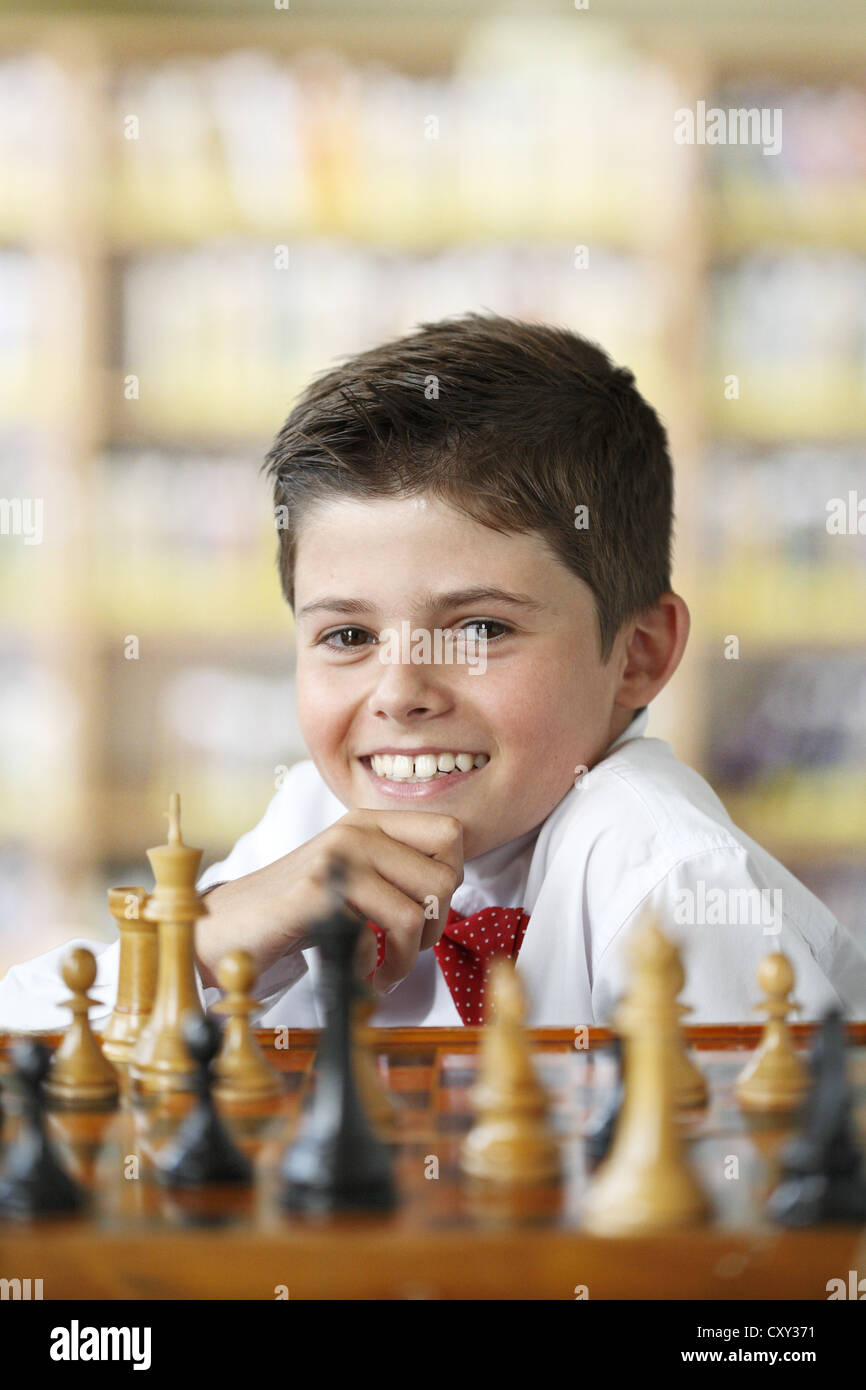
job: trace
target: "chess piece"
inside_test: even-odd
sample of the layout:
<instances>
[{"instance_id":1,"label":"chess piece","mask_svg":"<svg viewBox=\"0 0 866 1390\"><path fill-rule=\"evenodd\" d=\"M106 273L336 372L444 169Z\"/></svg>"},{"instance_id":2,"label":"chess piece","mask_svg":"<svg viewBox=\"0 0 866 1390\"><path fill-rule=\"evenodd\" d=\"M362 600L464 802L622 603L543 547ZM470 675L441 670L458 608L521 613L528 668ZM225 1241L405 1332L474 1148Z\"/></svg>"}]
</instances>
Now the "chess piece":
<instances>
[{"instance_id":1,"label":"chess piece","mask_svg":"<svg viewBox=\"0 0 866 1390\"><path fill-rule=\"evenodd\" d=\"M616 1016L616 1026L625 1038L625 1095L611 1150L589 1186L584 1209L584 1227L591 1234L618 1236L680 1228L704 1221L708 1214L709 1204L688 1162L677 1125L674 1085L680 1041L678 995L680 980L676 947L651 923L633 937L630 944L633 975L628 993Z\"/></svg>"},{"instance_id":2,"label":"chess piece","mask_svg":"<svg viewBox=\"0 0 866 1390\"><path fill-rule=\"evenodd\" d=\"M769 1200L767 1211L773 1221L793 1228L835 1222L866 1223L866 1183L851 1114L852 1096L846 1073L846 1042L842 1015L835 1009L826 1014L815 1042L811 1065L812 1079L801 1134L791 1142L782 1155L780 1183Z\"/></svg>"},{"instance_id":3,"label":"chess piece","mask_svg":"<svg viewBox=\"0 0 866 1390\"><path fill-rule=\"evenodd\" d=\"M356 1079L352 1041L352 1015L354 996L354 958L363 922L341 902L345 870L341 863L334 862L328 879L338 904L333 912L312 926L311 935L322 961L321 995L326 1021L319 1045L313 1103L303 1121L297 1139L287 1151L282 1165L284 1205L291 1209L312 1212L392 1209L396 1200L389 1153L364 1112Z\"/></svg>"},{"instance_id":4,"label":"chess piece","mask_svg":"<svg viewBox=\"0 0 866 1390\"><path fill-rule=\"evenodd\" d=\"M212 1012L227 1016L219 1053L214 1068L217 1079L214 1092L220 1100L231 1102L272 1097L282 1090L280 1077L270 1066L253 1034L250 1023L251 1015L261 1006L251 993L256 979L256 967L249 952L239 949L230 952L219 962L217 979L225 997L212 1007Z\"/></svg>"},{"instance_id":5,"label":"chess piece","mask_svg":"<svg viewBox=\"0 0 866 1390\"><path fill-rule=\"evenodd\" d=\"M174 1142L161 1157L157 1169L159 1180L169 1186L198 1187L211 1183L250 1183L254 1172L250 1161L235 1145L216 1109L213 1093L212 1063L220 1046L220 1027L214 1019L193 1012L182 1021L182 1035L196 1069L194 1088L197 1094L195 1106L183 1120Z\"/></svg>"},{"instance_id":6,"label":"chess piece","mask_svg":"<svg viewBox=\"0 0 866 1390\"><path fill-rule=\"evenodd\" d=\"M610 1149L624 1098L624 1055L622 1038L614 1033L609 1046L616 1068L616 1076L603 1112L584 1132L584 1151L589 1165L594 1168L606 1157Z\"/></svg>"},{"instance_id":7,"label":"chess piece","mask_svg":"<svg viewBox=\"0 0 866 1390\"><path fill-rule=\"evenodd\" d=\"M94 1002L87 993L95 980L97 967L93 952L80 946L69 952L62 965L62 978L73 996L63 1004L72 1010L72 1022L54 1056L43 1088L48 1105L55 1108L98 1110L114 1108L118 1103L119 1089L118 1076L113 1066L105 1059L91 1029L88 1016L89 1010Z\"/></svg>"},{"instance_id":8,"label":"chess piece","mask_svg":"<svg viewBox=\"0 0 866 1390\"><path fill-rule=\"evenodd\" d=\"M809 1081L807 1069L796 1050L787 1020L788 1013L800 1007L788 999L794 984L794 973L790 961L781 953L772 953L762 961L757 972L758 983L768 997L757 1008L769 1014L762 1039L737 1080L734 1093L740 1105L748 1111L785 1112L798 1109L807 1092Z\"/></svg>"},{"instance_id":9,"label":"chess piece","mask_svg":"<svg viewBox=\"0 0 866 1390\"><path fill-rule=\"evenodd\" d=\"M155 995L158 959L158 940L156 923L144 919L143 912L148 896L146 889L140 886L124 886L108 889L109 909L117 924L120 939L117 998L113 1012L102 1034L102 1053L115 1065L128 1063L145 1023L152 1011Z\"/></svg>"},{"instance_id":10,"label":"chess piece","mask_svg":"<svg viewBox=\"0 0 866 1390\"><path fill-rule=\"evenodd\" d=\"M678 1109L693 1109L707 1104L709 1095L706 1079L689 1054L682 1030L678 1029L678 1045L674 1059L674 1090L675 1104ZM685 983L685 974L680 953L676 952L677 973L677 996L681 992ZM681 1018L692 1011L689 1006L678 1004L678 1013Z\"/></svg>"},{"instance_id":11,"label":"chess piece","mask_svg":"<svg viewBox=\"0 0 866 1390\"><path fill-rule=\"evenodd\" d=\"M383 1136L392 1134L396 1128L398 1111L393 1100L381 1082L372 1048L372 1030L369 1022L376 1008L376 998L370 986L356 979L353 1012L353 1048L356 1080L365 1112L377 1131Z\"/></svg>"},{"instance_id":12,"label":"chess piece","mask_svg":"<svg viewBox=\"0 0 866 1390\"><path fill-rule=\"evenodd\" d=\"M190 1013L202 1014L195 973L194 925L197 919L209 911L195 887L202 850L186 846L181 839L179 795L174 792L170 799L168 844L147 851L157 883L143 910L144 919L158 923L158 961L156 995L151 1015L145 1022L130 1058L130 1075L140 1091L151 1093L193 1090L197 1073L183 1040L182 1019Z\"/></svg>"},{"instance_id":13,"label":"chess piece","mask_svg":"<svg viewBox=\"0 0 866 1390\"><path fill-rule=\"evenodd\" d=\"M503 957L494 962L488 985L492 1007L490 1019L482 1032L479 1062L479 1080L471 1094L478 1118L462 1144L460 1159L464 1172L474 1178L510 1185L530 1185L554 1181L560 1174L558 1143L547 1122L547 1097L533 1067L531 1051L525 1027L525 1003L522 987L511 960Z\"/></svg>"},{"instance_id":14,"label":"chess piece","mask_svg":"<svg viewBox=\"0 0 866 1390\"><path fill-rule=\"evenodd\" d=\"M75 1212L85 1204L84 1194L67 1172L48 1136L45 1126L42 1084L51 1062L49 1050L38 1041L17 1041L12 1050L14 1076L23 1095L21 1122L17 1135L7 1150L0 1182L0 1216L24 1219Z\"/></svg>"}]
</instances>

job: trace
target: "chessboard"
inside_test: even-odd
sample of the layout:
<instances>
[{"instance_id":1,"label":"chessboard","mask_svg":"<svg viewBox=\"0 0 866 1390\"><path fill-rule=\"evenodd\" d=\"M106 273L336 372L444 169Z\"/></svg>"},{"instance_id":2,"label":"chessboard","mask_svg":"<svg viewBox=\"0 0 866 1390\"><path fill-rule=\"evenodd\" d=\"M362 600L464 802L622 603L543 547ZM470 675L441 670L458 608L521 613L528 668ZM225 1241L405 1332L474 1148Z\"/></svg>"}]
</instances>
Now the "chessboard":
<instances>
[{"instance_id":1,"label":"chessboard","mask_svg":"<svg viewBox=\"0 0 866 1390\"><path fill-rule=\"evenodd\" d=\"M471 1126L482 1029L372 1029L371 1048L382 1087L394 1104L394 1120L387 1142L393 1156L397 1203L391 1212L315 1217L287 1211L279 1199L279 1166L315 1088L318 1033L300 1030L259 1032L255 1036L283 1083L277 1098L228 1102L220 1107L235 1142L254 1164L251 1184L179 1190L155 1181L156 1162L193 1101L185 1094L138 1098L126 1088L114 1111L54 1111L46 1118L51 1136L86 1195L86 1207L70 1217L0 1222L0 1274L43 1279L44 1299L577 1299L828 1299L828 1281L866 1267L866 1226L840 1224L796 1230L772 1224L764 1208L776 1181L779 1153L791 1134L792 1118L745 1113L734 1098L734 1082L761 1036L760 1025L685 1028L684 1032L709 1088L709 1103L677 1117L690 1160L710 1200L709 1219L691 1228L631 1237L592 1236L582 1229L582 1208L591 1176L582 1136L608 1101L616 1072L606 1030L529 1029L533 1065L549 1096L550 1120L562 1158L562 1178L513 1191L468 1178L458 1161L461 1142ZM849 1079L859 1142L866 1140L866 1024L847 1025ZM8 1105L0 1146L9 1146L19 1120ZM0 1073L8 1071L11 1037L0 1035ZM803 1024L792 1028L798 1047L806 1048L814 1029ZM39 1039L54 1048L62 1035L39 1034Z\"/></svg>"}]
</instances>

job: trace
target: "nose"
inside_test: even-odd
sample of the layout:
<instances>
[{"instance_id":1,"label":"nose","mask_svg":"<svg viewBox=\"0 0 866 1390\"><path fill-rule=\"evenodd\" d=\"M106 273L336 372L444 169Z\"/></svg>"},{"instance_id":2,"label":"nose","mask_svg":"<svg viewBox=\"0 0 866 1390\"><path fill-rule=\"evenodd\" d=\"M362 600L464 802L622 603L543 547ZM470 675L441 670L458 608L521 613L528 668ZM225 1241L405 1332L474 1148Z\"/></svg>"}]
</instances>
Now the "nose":
<instances>
[{"instance_id":1,"label":"nose","mask_svg":"<svg viewBox=\"0 0 866 1390\"><path fill-rule=\"evenodd\" d=\"M395 660L382 663L376 674L375 685L369 697L370 712L375 716L389 718L396 721L440 715L453 705L454 700L446 668L440 664Z\"/></svg>"}]
</instances>

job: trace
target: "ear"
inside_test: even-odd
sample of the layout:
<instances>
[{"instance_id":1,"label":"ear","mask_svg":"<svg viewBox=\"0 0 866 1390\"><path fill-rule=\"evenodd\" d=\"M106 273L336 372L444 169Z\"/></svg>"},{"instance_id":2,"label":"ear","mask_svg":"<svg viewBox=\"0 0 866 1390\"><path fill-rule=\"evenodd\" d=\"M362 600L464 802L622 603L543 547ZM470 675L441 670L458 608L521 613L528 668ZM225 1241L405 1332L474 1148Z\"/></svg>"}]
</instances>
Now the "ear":
<instances>
[{"instance_id":1,"label":"ear","mask_svg":"<svg viewBox=\"0 0 866 1390\"><path fill-rule=\"evenodd\" d=\"M615 705L631 709L638 709L648 704L665 686L678 667L689 635L690 615L684 600L677 594L669 592L662 595L654 606L646 610L626 624L621 635L623 640L621 675L615 698Z\"/></svg>"}]
</instances>

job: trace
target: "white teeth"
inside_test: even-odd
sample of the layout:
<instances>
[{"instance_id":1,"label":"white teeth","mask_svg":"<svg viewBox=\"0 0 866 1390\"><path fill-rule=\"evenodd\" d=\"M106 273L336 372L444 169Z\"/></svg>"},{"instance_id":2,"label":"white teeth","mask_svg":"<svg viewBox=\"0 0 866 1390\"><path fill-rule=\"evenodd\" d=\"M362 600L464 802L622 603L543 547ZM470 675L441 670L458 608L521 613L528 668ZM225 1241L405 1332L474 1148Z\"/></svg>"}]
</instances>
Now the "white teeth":
<instances>
[{"instance_id":1,"label":"white teeth","mask_svg":"<svg viewBox=\"0 0 866 1390\"><path fill-rule=\"evenodd\" d=\"M376 775L393 781L426 781L457 770L464 772L483 767L490 760L488 755L463 753L455 754L449 752L440 754L402 755L375 754L371 756L371 764Z\"/></svg>"}]
</instances>

